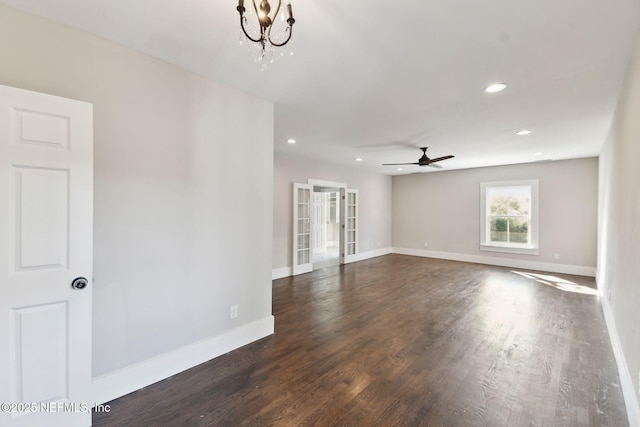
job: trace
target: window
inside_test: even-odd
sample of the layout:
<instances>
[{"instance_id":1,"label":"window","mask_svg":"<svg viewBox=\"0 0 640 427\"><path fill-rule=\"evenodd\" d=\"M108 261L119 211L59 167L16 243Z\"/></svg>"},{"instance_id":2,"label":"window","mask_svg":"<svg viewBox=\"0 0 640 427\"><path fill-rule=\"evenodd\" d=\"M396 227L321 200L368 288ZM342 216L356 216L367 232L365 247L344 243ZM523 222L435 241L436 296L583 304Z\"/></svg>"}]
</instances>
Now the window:
<instances>
[{"instance_id":1,"label":"window","mask_svg":"<svg viewBox=\"0 0 640 427\"><path fill-rule=\"evenodd\" d=\"M532 180L520 181L481 183L481 234L480 249L488 251L534 254L538 255L538 180Z\"/></svg>"}]
</instances>

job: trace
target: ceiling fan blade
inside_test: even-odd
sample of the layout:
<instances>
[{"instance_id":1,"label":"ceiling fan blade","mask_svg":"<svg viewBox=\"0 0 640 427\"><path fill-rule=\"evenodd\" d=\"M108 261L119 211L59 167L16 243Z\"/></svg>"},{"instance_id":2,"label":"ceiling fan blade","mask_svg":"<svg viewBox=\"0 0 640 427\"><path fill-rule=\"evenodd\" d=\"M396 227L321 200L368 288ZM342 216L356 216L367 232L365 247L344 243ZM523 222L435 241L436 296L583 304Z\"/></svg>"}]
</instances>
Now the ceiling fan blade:
<instances>
[{"instance_id":1,"label":"ceiling fan blade","mask_svg":"<svg viewBox=\"0 0 640 427\"><path fill-rule=\"evenodd\" d=\"M456 156L450 155L447 156L439 157L440 158L431 159L430 163L432 163L448 159L453 158Z\"/></svg>"},{"instance_id":2,"label":"ceiling fan blade","mask_svg":"<svg viewBox=\"0 0 640 427\"><path fill-rule=\"evenodd\" d=\"M393 165L399 166L402 165L418 165L420 164L416 162L414 163L399 163L387 164L383 164L384 166Z\"/></svg>"},{"instance_id":3,"label":"ceiling fan blade","mask_svg":"<svg viewBox=\"0 0 640 427\"><path fill-rule=\"evenodd\" d=\"M437 162L455 157L454 155L449 155L433 159L429 159L426 153L428 147L420 147L423 153L422 157L417 162L409 163L399 163L383 164L383 166L394 166L413 165L417 165L422 167L429 166L440 170L443 166L433 164Z\"/></svg>"}]
</instances>

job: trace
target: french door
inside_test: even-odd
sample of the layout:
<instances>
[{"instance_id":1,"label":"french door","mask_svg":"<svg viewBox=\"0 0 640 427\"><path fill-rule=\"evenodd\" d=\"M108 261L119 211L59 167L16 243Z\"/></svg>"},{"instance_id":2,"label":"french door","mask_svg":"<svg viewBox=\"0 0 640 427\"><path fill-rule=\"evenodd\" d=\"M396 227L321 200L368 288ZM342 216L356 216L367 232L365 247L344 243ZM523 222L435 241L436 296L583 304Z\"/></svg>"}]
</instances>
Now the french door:
<instances>
[{"instance_id":1,"label":"french door","mask_svg":"<svg viewBox=\"0 0 640 427\"><path fill-rule=\"evenodd\" d=\"M309 272L313 270L311 233L312 215L312 200L313 186L309 184L294 183L293 206L293 275Z\"/></svg>"},{"instance_id":2,"label":"french door","mask_svg":"<svg viewBox=\"0 0 640 427\"><path fill-rule=\"evenodd\" d=\"M356 261L356 255L358 252L358 230L359 226L358 219L358 190L354 189L341 189L340 192L342 202L340 208L341 217L340 234L340 262L344 264Z\"/></svg>"}]
</instances>

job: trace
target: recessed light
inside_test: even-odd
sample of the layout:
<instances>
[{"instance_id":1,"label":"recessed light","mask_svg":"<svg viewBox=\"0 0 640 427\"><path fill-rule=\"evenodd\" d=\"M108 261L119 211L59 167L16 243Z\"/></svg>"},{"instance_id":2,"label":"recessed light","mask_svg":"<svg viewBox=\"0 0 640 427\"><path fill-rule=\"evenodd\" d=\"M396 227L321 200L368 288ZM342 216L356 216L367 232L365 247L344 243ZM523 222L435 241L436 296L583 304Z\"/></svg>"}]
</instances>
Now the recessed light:
<instances>
[{"instance_id":1,"label":"recessed light","mask_svg":"<svg viewBox=\"0 0 640 427\"><path fill-rule=\"evenodd\" d=\"M403 171L403 168L399 167L398 169L397 167L397 171Z\"/></svg>"},{"instance_id":2,"label":"recessed light","mask_svg":"<svg viewBox=\"0 0 640 427\"><path fill-rule=\"evenodd\" d=\"M294 139L288 139L287 142L289 144L295 144L296 142L296 140Z\"/></svg>"},{"instance_id":3,"label":"recessed light","mask_svg":"<svg viewBox=\"0 0 640 427\"><path fill-rule=\"evenodd\" d=\"M532 155L536 156L540 156L544 154L543 152L537 152Z\"/></svg>"},{"instance_id":4,"label":"recessed light","mask_svg":"<svg viewBox=\"0 0 640 427\"><path fill-rule=\"evenodd\" d=\"M354 159L356 162L361 162L363 159L359 157L358 157Z\"/></svg>"},{"instance_id":5,"label":"recessed light","mask_svg":"<svg viewBox=\"0 0 640 427\"><path fill-rule=\"evenodd\" d=\"M494 93L499 92L503 90L507 87L507 85L503 83L495 83L485 87L484 91L487 93Z\"/></svg>"},{"instance_id":6,"label":"recessed light","mask_svg":"<svg viewBox=\"0 0 640 427\"><path fill-rule=\"evenodd\" d=\"M517 132L516 131L516 135L521 136L528 135L532 133L532 131L527 129L524 129Z\"/></svg>"}]
</instances>

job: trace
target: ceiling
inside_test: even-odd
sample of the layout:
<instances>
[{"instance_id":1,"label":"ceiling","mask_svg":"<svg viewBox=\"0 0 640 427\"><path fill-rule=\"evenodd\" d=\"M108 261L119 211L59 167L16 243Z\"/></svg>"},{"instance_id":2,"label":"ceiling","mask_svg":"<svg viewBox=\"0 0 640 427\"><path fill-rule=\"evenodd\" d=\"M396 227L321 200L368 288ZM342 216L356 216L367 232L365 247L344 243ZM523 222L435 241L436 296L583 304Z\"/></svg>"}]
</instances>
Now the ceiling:
<instances>
[{"instance_id":1,"label":"ceiling","mask_svg":"<svg viewBox=\"0 0 640 427\"><path fill-rule=\"evenodd\" d=\"M239 19L234 0L0 0L0 2L83 30L146 53L275 103L275 151L391 175L438 170L429 167L409 166L401 170L381 163L416 162L422 153L415 147L428 146L430 158L453 154L455 158L442 162L443 170L598 156L607 133L640 23L640 0L448 0L405 0L401 2L374 0L291 0L296 21L291 49L264 72L240 42ZM483 93L483 88L494 81L507 83L507 90L492 94ZM527 136L516 136L516 132L525 128L534 131ZM296 138L297 144L287 144L288 138Z\"/></svg>"}]
</instances>

